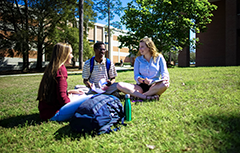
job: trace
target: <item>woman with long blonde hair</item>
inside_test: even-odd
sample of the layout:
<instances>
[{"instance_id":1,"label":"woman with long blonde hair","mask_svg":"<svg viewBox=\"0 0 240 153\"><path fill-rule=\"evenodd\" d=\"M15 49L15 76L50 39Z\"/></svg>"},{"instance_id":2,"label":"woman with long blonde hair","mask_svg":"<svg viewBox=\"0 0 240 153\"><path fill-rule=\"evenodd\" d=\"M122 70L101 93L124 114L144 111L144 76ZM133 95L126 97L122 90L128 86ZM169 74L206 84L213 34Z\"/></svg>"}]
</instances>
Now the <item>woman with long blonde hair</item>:
<instances>
[{"instance_id":1,"label":"woman with long blonde hair","mask_svg":"<svg viewBox=\"0 0 240 153\"><path fill-rule=\"evenodd\" d=\"M68 76L65 64L70 64L73 57L72 53L72 49L71 45L64 43L57 43L54 47L49 65L47 66L43 76L39 87L37 100L39 100L39 104L38 106L40 114L40 116L42 120L46 120L52 118L60 109L62 107L72 101L70 95L73 94L81 94L79 95L85 94L80 90L71 90L67 91L67 80Z\"/></svg>"},{"instance_id":2,"label":"woman with long blonde hair","mask_svg":"<svg viewBox=\"0 0 240 153\"><path fill-rule=\"evenodd\" d=\"M134 78L137 84L132 84L121 82L118 83L117 88L121 91L125 93L130 94L131 96L149 100L159 100L159 96L169 87L169 71L168 73L166 62L162 54L158 53L155 45L153 41L149 38L144 38L140 40L139 47L138 57L135 59L134 68Z\"/></svg>"}]
</instances>

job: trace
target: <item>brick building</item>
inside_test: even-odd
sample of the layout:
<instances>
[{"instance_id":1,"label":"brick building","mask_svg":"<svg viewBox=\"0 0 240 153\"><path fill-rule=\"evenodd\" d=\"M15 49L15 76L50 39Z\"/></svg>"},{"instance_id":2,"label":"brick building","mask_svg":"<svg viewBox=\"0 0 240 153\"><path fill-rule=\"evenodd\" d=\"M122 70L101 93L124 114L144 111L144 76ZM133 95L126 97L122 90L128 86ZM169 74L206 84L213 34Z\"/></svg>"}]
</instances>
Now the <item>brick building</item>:
<instances>
[{"instance_id":1,"label":"brick building","mask_svg":"<svg viewBox=\"0 0 240 153\"><path fill-rule=\"evenodd\" d=\"M110 58L113 63L119 63L121 59L125 62L130 62L130 58L126 56L128 56L129 55L128 48L125 47L121 49L117 46L120 46L120 42L118 42L117 37L120 35L125 35L118 29L117 29L112 32L111 39L111 56ZM15 51L13 56L8 54L9 53L5 50L0 50L0 70L14 70L21 69L22 63L22 56L17 54ZM88 35L88 40L91 42L95 42L93 43L100 41L104 42L106 45L106 49L108 49L108 36L106 30L105 32L106 26L102 24L94 23L94 28L89 28ZM37 51L38 50L34 49L29 52L29 61L31 65L28 67L33 68L36 66L37 55ZM45 55L43 55L43 66L45 66L45 63L48 63L47 61L45 62Z\"/></svg>"},{"instance_id":2,"label":"brick building","mask_svg":"<svg viewBox=\"0 0 240 153\"><path fill-rule=\"evenodd\" d=\"M218 6L217 10L213 11L213 15L211 23L207 25L208 30L204 33L197 34L197 37L199 37L201 45L196 50L196 66L233 66L240 65L240 0L208 0L213 4ZM189 66L189 49L185 48L179 55L179 66Z\"/></svg>"},{"instance_id":3,"label":"brick building","mask_svg":"<svg viewBox=\"0 0 240 153\"><path fill-rule=\"evenodd\" d=\"M130 55L129 54L129 49L125 47L124 46L121 50L118 46L120 46L120 43L117 38L120 35L124 35L124 33L117 31L118 29L116 31L115 29L111 35L111 55L110 53L111 57L110 58L113 63L119 63L121 59L125 62L130 62L130 58L126 56ZM104 30L106 29L105 25L97 23L95 23L94 26L94 28L90 28L88 32L88 39L90 42L94 42L101 41L105 43L106 45L106 49L108 49L108 36L106 31Z\"/></svg>"}]
</instances>

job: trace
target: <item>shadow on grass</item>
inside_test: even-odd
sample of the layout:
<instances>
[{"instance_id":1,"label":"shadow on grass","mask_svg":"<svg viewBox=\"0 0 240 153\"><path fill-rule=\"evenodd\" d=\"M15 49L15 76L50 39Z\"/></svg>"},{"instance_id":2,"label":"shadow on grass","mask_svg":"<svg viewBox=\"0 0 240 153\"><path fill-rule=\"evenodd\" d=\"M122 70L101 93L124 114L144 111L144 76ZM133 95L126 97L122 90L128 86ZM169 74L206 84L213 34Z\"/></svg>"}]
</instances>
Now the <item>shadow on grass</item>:
<instances>
[{"instance_id":1,"label":"shadow on grass","mask_svg":"<svg viewBox=\"0 0 240 153\"><path fill-rule=\"evenodd\" d=\"M70 125L67 125L63 127L56 131L54 134L56 140L62 140L62 138L71 138L71 140L80 139L78 138L84 137L85 140L88 137L94 137L98 135L95 133L78 133L72 130Z\"/></svg>"},{"instance_id":2,"label":"shadow on grass","mask_svg":"<svg viewBox=\"0 0 240 153\"><path fill-rule=\"evenodd\" d=\"M205 128L209 129L209 131L213 132L212 137L211 135L212 142L214 149L218 152L228 152L235 153L239 152L240 148L240 116L229 116L221 115L219 116L203 116L202 119L196 121L197 124L202 127Z\"/></svg>"},{"instance_id":3,"label":"shadow on grass","mask_svg":"<svg viewBox=\"0 0 240 153\"><path fill-rule=\"evenodd\" d=\"M41 120L38 113L34 113L36 114L25 115L21 115L0 120L0 126L5 127L3 128L8 128L21 127L26 126L37 125L41 124L42 121Z\"/></svg>"},{"instance_id":4,"label":"shadow on grass","mask_svg":"<svg viewBox=\"0 0 240 153\"><path fill-rule=\"evenodd\" d=\"M133 69L128 69L124 70L119 70L116 72L124 72L133 71Z\"/></svg>"}]
</instances>

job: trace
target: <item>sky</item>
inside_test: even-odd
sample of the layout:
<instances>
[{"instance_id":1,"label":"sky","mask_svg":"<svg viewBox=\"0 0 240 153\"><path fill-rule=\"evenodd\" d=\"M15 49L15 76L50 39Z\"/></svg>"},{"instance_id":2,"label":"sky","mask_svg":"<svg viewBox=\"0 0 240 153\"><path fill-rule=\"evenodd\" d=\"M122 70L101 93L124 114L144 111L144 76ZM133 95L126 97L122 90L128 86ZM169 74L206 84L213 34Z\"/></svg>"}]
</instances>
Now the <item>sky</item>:
<instances>
[{"instance_id":1,"label":"sky","mask_svg":"<svg viewBox=\"0 0 240 153\"><path fill-rule=\"evenodd\" d=\"M128 5L126 4L130 2L133 0L121 0L122 4L122 7L126 7ZM104 21L108 18L103 19L105 20L97 20L97 24L98 23L102 24L107 25L107 21ZM120 17L119 16L115 14L114 20L112 21L119 21L120 23ZM126 30L125 26L122 26L123 30ZM123 11L121 15L122 17L123 13Z\"/></svg>"}]
</instances>

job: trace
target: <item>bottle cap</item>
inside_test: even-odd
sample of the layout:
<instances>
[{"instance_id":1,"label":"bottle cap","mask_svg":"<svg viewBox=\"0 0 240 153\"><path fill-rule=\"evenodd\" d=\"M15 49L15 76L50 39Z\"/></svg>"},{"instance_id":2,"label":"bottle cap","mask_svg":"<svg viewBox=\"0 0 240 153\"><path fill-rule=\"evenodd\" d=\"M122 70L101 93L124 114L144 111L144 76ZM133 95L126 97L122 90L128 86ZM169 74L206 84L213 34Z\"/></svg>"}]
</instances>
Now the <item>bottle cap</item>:
<instances>
[{"instance_id":1,"label":"bottle cap","mask_svg":"<svg viewBox=\"0 0 240 153\"><path fill-rule=\"evenodd\" d=\"M126 94L125 97L126 98L130 98L130 94Z\"/></svg>"}]
</instances>

